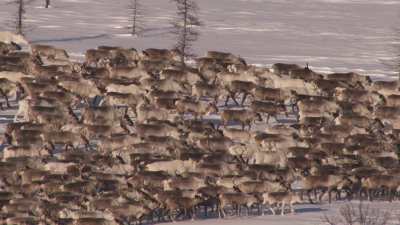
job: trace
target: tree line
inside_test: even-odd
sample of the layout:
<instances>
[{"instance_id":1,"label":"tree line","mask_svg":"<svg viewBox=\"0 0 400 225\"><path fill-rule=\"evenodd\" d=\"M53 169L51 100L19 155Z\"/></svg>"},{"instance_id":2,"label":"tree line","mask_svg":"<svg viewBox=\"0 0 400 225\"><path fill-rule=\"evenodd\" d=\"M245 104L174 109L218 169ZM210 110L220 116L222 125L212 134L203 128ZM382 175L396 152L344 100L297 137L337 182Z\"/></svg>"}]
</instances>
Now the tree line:
<instances>
[{"instance_id":1,"label":"tree line","mask_svg":"<svg viewBox=\"0 0 400 225\"><path fill-rule=\"evenodd\" d=\"M173 31L171 33L175 35L177 42L174 47L181 53L181 64L184 65L187 58L193 56L191 49L193 43L198 39L199 33L196 29L196 27L202 25L197 15L199 9L195 0L169 0L176 5L176 14L175 18L171 23L173 27ZM143 17L144 17L142 5L142 0L129 0L129 11L130 25L129 27L131 36L137 37L144 28ZM15 32L24 36L26 27L24 22L26 11L26 6L36 0L12 0L10 3L15 5L17 9L14 24L15 22ZM51 4L51 0L44 0L44 8L49 8Z\"/></svg>"}]
</instances>

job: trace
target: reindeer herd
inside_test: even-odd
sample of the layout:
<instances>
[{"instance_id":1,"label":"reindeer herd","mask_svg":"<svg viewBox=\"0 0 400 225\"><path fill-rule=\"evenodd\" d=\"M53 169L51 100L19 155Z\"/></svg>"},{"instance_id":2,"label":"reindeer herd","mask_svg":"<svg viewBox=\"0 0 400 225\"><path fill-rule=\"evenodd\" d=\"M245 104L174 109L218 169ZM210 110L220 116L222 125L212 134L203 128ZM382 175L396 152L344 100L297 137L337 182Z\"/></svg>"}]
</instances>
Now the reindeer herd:
<instances>
[{"instance_id":1,"label":"reindeer herd","mask_svg":"<svg viewBox=\"0 0 400 225\"><path fill-rule=\"evenodd\" d=\"M329 200L348 198L394 200L400 190L400 168L398 156L400 140L400 85L398 81L375 81L355 73L318 74L307 67L279 63L267 68L248 65L244 59L229 53L211 51L191 64L181 65L179 50L147 49L140 52L135 49L105 46L87 50L84 62L72 62L65 50L45 45L30 45L31 52L23 52L15 42L0 43L0 92L6 104L1 109L11 107L9 97L16 97L18 109L13 122L7 124L4 134L0 166L0 212L1 224L119 224L152 223L211 216L248 215L286 213L287 207L294 213L293 203L322 202L326 194Z\"/></svg>"}]
</instances>

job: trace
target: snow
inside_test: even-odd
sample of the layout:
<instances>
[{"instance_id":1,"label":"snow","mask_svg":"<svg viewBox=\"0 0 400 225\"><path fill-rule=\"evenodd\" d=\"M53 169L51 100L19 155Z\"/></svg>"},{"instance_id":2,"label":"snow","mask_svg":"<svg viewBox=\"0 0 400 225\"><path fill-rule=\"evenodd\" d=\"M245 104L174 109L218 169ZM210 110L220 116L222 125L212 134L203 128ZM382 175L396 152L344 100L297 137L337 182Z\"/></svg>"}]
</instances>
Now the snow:
<instances>
[{"instance_id":1,"label":"snow","mask_svg":"<svg viewBox=\"0 0 400 225\"><path fill-rule=\"evenodd\" d=\"M338 218L339 209L347 204L353 204L356 208L360 202L354 201L350 203L341 201L342 202L337 202L330 205L326 204L321 205L317 204L313 205L309 204L295 205L296 213L294 214L288 214L283 216L279 215L269 215L259 216L231 217L223 219L214 218L208 219L203 219L191 221L186 221L170 223L166 223L166 225L170 224L183 225L207 225L211 224L222 225L244 225L242 224L251 225L296 225L328 225L322 221L325 216ZM388 225L399 225L399 212L400 202L389 203L379 202L375 202L371 203L365 202L364 205L373 209L377 209L390 212L390 219Z\"/></svg>"},{"instance_id":2,"label":"snow","mask_svg":"<svg viewBox=\"0 0 400 225\"><path fill-rule=\"evenodd\" d=\"M200 8L199 15L204 24L199 40L194 44L194 51L199 55L204 55L207 50L229 51L244 57L251 63L267 66L277 62L297 63L304 66L308 61L315 70L323 72L338 72L355 71L380 78L386 78L397 75L390 64L400 51L398 40L400 1L388 0L228 0L202 0L198 2ZM172 28L170 23L175 15L175 5L167 0L142 0L144 18L142 18L144 30L139 37L132 37L128 32L129 22L128 0L111 1L107 0L58 0L52 2L52 7L48 9L43 8L44 1L35 1L27 7L26 17L28 28L27 36L34 43L50 44L65 48L80 60L87 48L94 48L99 45L116 45L141 49L152 47L157 48L170 48L174 46L174 36L169 33ZM0 29L12 29L10 25L16 8L6 0L0 0Z\"/></svg>"},{"instance_id":3,"label":"snow","mask_svg":"<svg viewBox=\"0 0 400 225\"><path fill-rule=\"evenodd\" d=\"M304 65L309 62L312 69L325 73L353 71L374 76L375 78L386 79L397 74L393 69L385 64L394 60L400 51L400 46L398 30L400 23L400 0L236 0L202 0L198 2L200 8L199 16L205 25L200 29L201 35L193 47L196 53L202 55L209 50L228 51L242 56L253 64L269 66L277 62L296 63ZM138 36L132 36L126 28L129 24L128 0L52 0L52 6L48 9L43 8L43 1L35 1L26 8L27 36L32 43L50 44L66 49L74 59L83 59L85 50L102 45L115 45L140 49L151 48L170 48L174 46L174 36L170 34L172 27L170 23L175 14L173 4L168 0L142 0L144 15L144 31ZM181 225L214 224L228 225L245 224L252 225L265 224L288 225L293 224L300 225L321 224L321 218L324 214L335 215L344 202L331 204L313 205L305 204L296 206L297 211L296 215L276 216L271 215L222 219L209 219L172 223ZM8 4L6 0L0 0L0 30L12 30L11 23L14 19L15 6ZM395 215L400 207L400 203L377 202L372 207L389 210ZM1 115L0 122L11 118ZM393 219L393 224L399 221Z\"/></svg>"}]
</instances>

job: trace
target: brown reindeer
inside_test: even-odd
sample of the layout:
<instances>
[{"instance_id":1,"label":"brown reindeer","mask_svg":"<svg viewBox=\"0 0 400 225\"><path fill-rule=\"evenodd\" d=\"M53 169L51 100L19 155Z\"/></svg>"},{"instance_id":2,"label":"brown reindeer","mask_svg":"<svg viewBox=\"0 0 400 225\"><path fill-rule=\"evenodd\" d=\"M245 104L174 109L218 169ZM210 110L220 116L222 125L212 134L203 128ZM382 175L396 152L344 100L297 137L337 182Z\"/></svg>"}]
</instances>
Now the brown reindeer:
<instances>
[{"instance_id":1,"label":"brown reindeer","mask_svg":"<svg viewBox=\"0 0 400 225\"><path fill-rule=\"evenodd\" d=\"M260 114L251 110L245 110L247 109L239 110L235 110L225 109L221 114L221 120L222 124L226 127L227 126L229 121L235 121L240 122L242 126L243 131L246 125L249 127L249 131L251 128L251 124L257 117L259 121L262 121L262 118Z\"/></svg>"}]
</instances>

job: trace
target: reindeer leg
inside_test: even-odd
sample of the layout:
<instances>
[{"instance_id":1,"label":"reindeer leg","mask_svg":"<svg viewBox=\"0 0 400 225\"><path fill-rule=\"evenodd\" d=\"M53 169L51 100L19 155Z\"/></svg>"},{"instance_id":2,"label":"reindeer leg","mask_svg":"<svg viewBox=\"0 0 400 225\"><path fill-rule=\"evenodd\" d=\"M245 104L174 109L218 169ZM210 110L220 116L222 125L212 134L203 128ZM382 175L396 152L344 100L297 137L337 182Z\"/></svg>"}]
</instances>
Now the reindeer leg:
<instances>
[{"instance_id":1,"label":"reindeer leg","mask_svg":"<svg viewBox=\"0 0 400 225\"><path fill-rule=\"evenodd\" d=\"M302 190L304 189L300 190L300 198L302 202L304 199L304 190Z\"/></svg>"},{"instance_id":2,"label":"reindeer leg","mask_svg":"<svg viewBox=\"0 0 400 225\"><path fill-rule=\"evenodd\" d=\"M262 204L260 204L261 211L261 215L264 216L265 214L265 207L264 203Z\"/></svg>"},{"instance_id":3,"label":"reindeer leg","mask_svg":"<svg viewBox=\"0 0 400 225\"><path fill-rule=\"evenodd\" d=\"M307 194L310 204L314 204L312 200L311 195L312 190L308 190L307 193Z\"/></svg>"},{"instance_id":4,"label":"reindeer leg","mask_svg":"<svg viewBox=\"0 0 400 225\"><path fill-rule=\"evenodd\" d=\"M220 208L220 209L222 212L223 219L224 218L226 218L226 213L224 208Z\"/></svg>"},{"instance_id":5,"label":"reindeer leg","mask_svg":"<svg viewBox=\"0 0 400 225\"><path fill-rule=\"evenodd\" d=\"M299 109L297 105L297 103L292 103L292 112L294 113L298 111Z\"/></svg>"},{"instance_id":6,"label":"reindeer leg","mask_svg":"<svg viewBox=\"0 0 400 225\"><path fill-rule=\"evenodd\" d=\"M372 188L371 190L370 188L367 193L368 195L368 200L372 202L373 200L373 196L372 198L373 192Z\"/></svg>"},{"instance_id":7,"label":"reindeer leg","mask_svg":"<svg viewBox=\"0 0 400 225\"><path fill-rule=\"evenodd\" d=\"M79 119L73 111L72 107L70 106L67 107L68 113L68 114L72 116L75 120L77 122L79 122Z\"/></svg>"},{"instance_id":8,"label":"reindeer leg","mask_svg":"<svg viewBox=\"0 0 400 225\"><path fill-rule=\"evenodd\" d=\"M189 216L188 210L185 208L183 210L183 219L187 219Z\"/></svg>"},{"instance_id":9,"label":"reindeer leg","mask_svg":"<svg viewBox=\"0 0 400 225\"><path fill-rule=\"evenodd\" d=\"M11 108L11 106L9 102L8 96L6 94L4 95L6 102L6 104L8 108Z\"/></svg>"},{"instance_id":10,"label":"reindeer leg","mask_svg":"<svg viewBox=\"0 0 400 225\"><path fill-rule=\"evenodd\" d=\"M51 151L54 152L55 152L56 149L54 144L51 142L49 142L50 148L51 146Z\"/></svg>"},{"instance_id":11,"label":"reindeer leg","mask_svg":"<svg viewBox=\"0 0 400 225\"><path fill-rule=\"evenodd\" d=\"M221 203L219 201L217 204L217 209L219 218L225 218L226 214Z\"/></svg>"},{"instance_id":12,"label":"reindeer leg","mask_svg":"<svg viewBox=\"0 0 400 225\"><path fill-rule=\"evenodd\" d=\"M97 103L98 96L96 95L89 104L89 105L93 106L97 106L96 102Z\"/></svg>"},{"instance_id":13,"label":"reindeer leg","mask_svg":"<svg viewBox=\"0 0 400 225\"><path fill-rule=\"evenodd\" d=\"M291 201L290 205L290 209L292 214L295 214L295 210L293 206L293 204Z\"/></svg>"},{"instance_id":14,"label":"reindeer leg","mask_svg":"<svg viewBox=\"0 0 400 225\"><path fill-rule=\"evenodd\" d=\"M216 105L218 104L218 96L215 96L214 99L215 106Z\"/></svg>"},{"instance_id":15,"label":"reindeer leg","mask_svg":"<svg viewBox=\"0 0 400 225\"><path fill-rule=\"evenodd\" d=\"M92 150L90 144L90 142L84 135L80 135L83 142L84 142L86 150Z\"/></svg>"},{"instance_id":16,"label":"reindeer leg","mask_svg":"<svg viewBox=\"0 0 400 225\"><path fill-rule=\"evenodd\" d=\"M5 98L6 102L6 105L9 109L11 107L9 103L9 100L7 95L1 88L0 90L0 94Z\"/></svg>"},{"instance_id":17,"label":"reindeer leg","mask_svg":"<svg viewBox=\"0 0 400 225\"><path fill-rule=\"evenodd\" d=\"M168 218L169 216L170 221L175 222L175 219L172 214L171 210L168 210L167 212Z\"/></svg>"},{"instance_id":18,"label":"reindeer leg","mask_svg":"<svg viewBox=\"0 0 400 225\"><path fill-rule=\"evenodd\" d=\"M196 218L196 210L194 205L191 210L191 219L193 222Z\"/></svg>"},{"instance_id":19,"label":"reindeer leg","mask_svg":"<svg viewBox=\"0 0 400 225\"><path fill-rule=\"evenodd\" d=\"M274 210L272 205L269 205L269 208L273 215L277 215L276 214L275 210Z\"/></svg>"},{"instance_id":20,"label":"reindeer leg","mask_svg":"<svg viewBox=\"0 0 400 225\"><path fill-rule=\"evenodd\" d=\"M317 191L316 187L313 191L314 191L314 198L317 202L318 200Z\"/></svg>"},{"instance_id":21,"label":"reindeer leg","mask_svg":"<svg viewBox=\"0 0 400 225\"><path fill-rule=\"evenodd\" d=\"M244 93L241 103L241 106L243 106L245 102L248 95L247 93Z\"/></svg>"},{"instance_id":22,"label":"reindeer leg","mask_svg":"<svg viewBox=\"0 0 400 225\"><path fill-rule=\"evenodd\" d=\"M363 193L365 193L365 190L362 188L361 188L357 191L359 192L355 195L357 196L358 194L358 197L361 201L363 197Z\"/></svg>"},{"instance_id":23,"label":"reindeer leg","mask_svg":"<svg viewBox=\"0 0 400 225\"><path fill-rule=\"evenodd\" d=\"M128 127L127 127L125 123L122 122L124 121L120 121L120 125L123 130L128 134L130 133L130 131Z\"/></svg>"},{"instance_id":24,"label":"reindeer leg","mask_svg":"<svg viewBox=\"0 0 400 225\"><path fill-rule=\"evenodd\" d=\"M346 192L346 198L349 202L350 201L353 199L353 194L356 195L356 193L352 193L354 192L349 188ZM361 200L361 196L359 199Z\"/></svg>"},{"instance_id":25,"label":"reindeer leg","mask_svg":"<svg viewBox=\"0 0 400 225\"><path fill-rule=\"evenodd\" d=\"M335 189L336 193L336 200L341 200L341 190Z\"/></svg>"},{"instance_id":26,"label":"reindeer leg","mask_svg":"<svg viewBox=\"0 0 400 225\"><path fill-rule=\"evenodd\" d=\"M134 124L134 123L131 119L128 114L125 114L124 117L126 121L127 121L130 126L133 126Z\"/></svg>"},{"instance_id":27,"label":"reindeer leg","mask_svg":"<svg viewBox=\"0 0 400 225\"><path fill-rule=\"evenodd\" d=\"M158 212L156 214L158 222L161 222L161 219L163 219L162 216L162 211L160 210L157 211L159 212L155 211Z\"/></svg>"},{"instance_id":28,"label":"reindeer leg","mask_svg":"<svg viewBox=\"0 0 400 225\"><path fill-rule=\"evenodd\" d=\"M273 117L278 124L278 118L277 120L278 116L276 113Z\"/></svg>"},{"instance_id":29,"label":"reindeer leg","mask_svg":"<svg viewBox=\"0 0 400 225\"><path fill-rule=\"evenodd\" d=\"M16 93L16 99L15 99L17 103L20 99L21 97L21 90L20 92L19 88L17 88Z\"/></svg>"},{"instance_id":30,"label":"reindeer leg","mask_svg":"<svg viewBox=\"0 0 400 225\"><path fill-rule=\"evenodd\" d=\"M128 113L129 107L126 107L124 113L124 117L126 121L127 121L130 126L133 126L134 124L130 117L129 117Z\"/></svg>"},{"instance_id":31,"label":"reindeer leg","mask_svg":"<svg viewBox=\"0 0 400 225\"><path fill-rule=\"evenodd\" d=\"M236 105L237 106L239 106L239 103L237 102L235 93L231 92L230 91L230 95L232 99Z\"/></svg>"},{"instance_id":32,"label":"reindeer leg","mask_svg":"<svg viewBox=\"0 0 400 225\"><path fill-rule=\"evenodd\" d=\"M389 202L392 202L393 198L391 197L393 197L392 193L392 189L388 188L388 198Z\"/></svg>"},{"instance_id":33,"label":"reindeer leg","mask_svg":"<svg viewBox=\"0 0 400 225\"><path fill-rule=\"evenodd\" d=\"M331 196L332 190L328 189L328 197L329 201L328 199L330 205L331 203Z\"/></svg>"},{"instance_id":34,"label":"reindeer leg","mask_svg":"<svg viewBox=\"0 0 400 225\"><path fill-rule=\"evenodd\" d=\"M282 217L285 213L285 202L282 202L281 213Z\"/></svg>"},{"instance_id":35,"label":"reindeer leg","mask_svg":"<svg viewBox=\"0 0 400 225\"><path fill-rule=\"evenodd\" d=\"M327 191L328 190L323 189L322 191L321 189L321 194L319 195L318 200L320 202L322 202L322 198L325 194Z\"/></svg>"},{"instance_id":36,"label":"reindeer leg","mask_svg":"<svg viewBox=\"0 0 400 225\"><path fill-rule=\"evenodd\" d=\"M225 106L227 106L229 101L230 96L228 94L225 101Z\"/></svg>"},{"instance_id":37,"label":"reindeer leg","mask_svg":"<svg viewBox=\"0 0 400 225\"><path fill-rule=\"evenodd\" d=\"M277 147L277 142L274 141L273 144L274 149L276 152L278 148Z\"/></svg>"}]
</instances>

